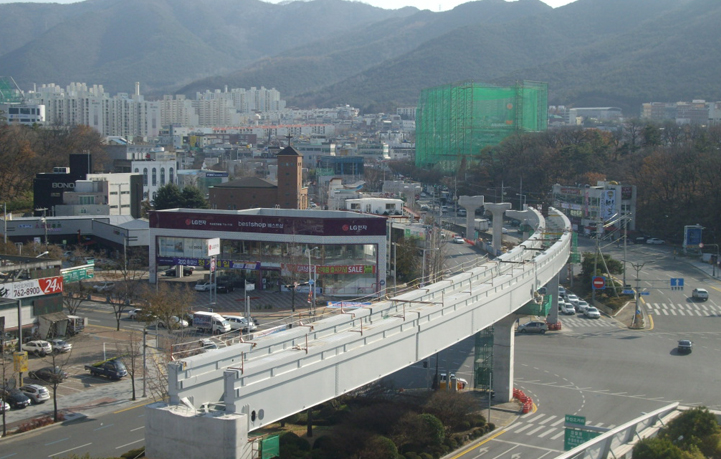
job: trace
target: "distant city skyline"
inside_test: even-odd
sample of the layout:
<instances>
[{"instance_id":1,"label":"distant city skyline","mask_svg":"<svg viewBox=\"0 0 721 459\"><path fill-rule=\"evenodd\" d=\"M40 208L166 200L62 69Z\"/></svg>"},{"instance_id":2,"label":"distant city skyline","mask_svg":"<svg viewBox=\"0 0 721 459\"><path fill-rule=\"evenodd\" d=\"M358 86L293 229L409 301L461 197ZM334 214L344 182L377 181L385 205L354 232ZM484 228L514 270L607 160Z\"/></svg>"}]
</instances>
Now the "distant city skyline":
<instances>
[{"instance_id":1,"label":"distant city skyline","mask_svg":"<svg viewBox=\"0 0 721 459\"><path fill-rule=\"evenodd\" d=\"M444 11L452 9L461 4L470 2L468 0L353 0L386 9L398 9L407 6L413 6L419 9L427 9L433 11ZM58 3L62 4L75 3L83 0L55 0L51 1L43 0L0 0L0 4L15 3ZM574 2L576 0L540 0L554 8ZM270 3L277 3L286 2L289 0L260 0ZM306 0L296 0L299 1L308 1Z\"/></svg>"}]
</instances>

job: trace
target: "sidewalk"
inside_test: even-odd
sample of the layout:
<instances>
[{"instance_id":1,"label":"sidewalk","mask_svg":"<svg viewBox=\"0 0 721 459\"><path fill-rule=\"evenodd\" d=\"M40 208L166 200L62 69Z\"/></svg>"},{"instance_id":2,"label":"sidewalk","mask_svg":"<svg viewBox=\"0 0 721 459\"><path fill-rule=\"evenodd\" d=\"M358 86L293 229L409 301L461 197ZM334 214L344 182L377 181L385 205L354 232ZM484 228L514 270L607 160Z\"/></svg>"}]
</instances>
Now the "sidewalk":
<instances>
[{"instance_id":1,"label":"sidewalk","mask_svg":"<svg viewBox=\"0 0 721 459\"><path fill-rule=\"evenodd\" d=\"M58 395L58 411L64 414L66 422L89 417L95 417L132 406L136 404L150 402L150 398L142 399L142 374L135 377L137 401L132 401L132 384L129 376L119 381L113 381L87 375L82 362L99 361L97 354L102 355L102 342L120 342L127 339L127 331L116 331L90 325L77 337L80 341L74 341L74 348L68 368L71 377L59 385L58 391L72 390L72 394ZM7 432L11 432L27 421L46 416L52 417L54 412L52 396L52 387L47 387L51 393L51 399L39 405L32 405L24 409L17 410L13 409L6 413ZM86 349L94 349L97 353L88 353ZM108 347L108 351L115 351L115 348ZM25 383L37 383L31 379ZM74 375L71 371L78 371ZM41 365L45 363L36 362Z\"/></svg>"}]
</instances>

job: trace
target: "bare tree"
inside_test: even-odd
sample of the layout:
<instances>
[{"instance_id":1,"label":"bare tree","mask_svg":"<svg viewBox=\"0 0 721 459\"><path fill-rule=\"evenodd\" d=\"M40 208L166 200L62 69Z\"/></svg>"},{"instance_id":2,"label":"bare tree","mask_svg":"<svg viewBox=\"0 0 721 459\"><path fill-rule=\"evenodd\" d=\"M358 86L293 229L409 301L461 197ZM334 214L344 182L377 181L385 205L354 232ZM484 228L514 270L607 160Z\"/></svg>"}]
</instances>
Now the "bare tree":
<instances>
[{"instance_id":1,"label":"bare tree","mask_svg":"<svg viewBox=\"0 0 721 459\"><path fill-rule=\"evenodd\" d=\"M43 358L46 362L51 364L50 371L45 373L30 372L28 376L33 379L37 379L43 383L48 384L52 390L53 404L53 418L54 422L58 422L59 418L57 393L57 389L67 376L67 374L64 369L68 365L72 352L72 351L65 354L60 354L53 352Z\"/></svg>"},{"instance_id":2,"label":"bare tree","mask_svg":"<svg viewBox=\"0 0 721 459\"><path fill-rule=\"evenodd\" d=\"M10 388L10 379L15 380L15 373L11 354L5 352L5 343L3 337L0 335L0 362L2 365L2 387ZM2 404L2 408L3 430L2 435L4 438L7 434L6 425L6 410L4 409L8 394L5 390L0 389L0 404ZM2 329L4 335L4 326Z\"/></svg>"},{"instance_id":3,"label":"bare tree","mask_svg":"<svg viewBox=\"0 0 721 459\"><path fill-rule=\"evenodd\" d=\"M187 286L178 285L174 286L167 282L159 282L156 287L146 283L139 293L138 297L143 306L143 313L139 319L148 323L157 320L169 328L177 327L179 324L171 318L176 317L180 320L189 310L189 305L193 304L195 297L195 293Z\"/></svg>"},{"instance_id":4,"label":"bare tree","mask_svg":"<svg viewBox=\"0 0 721 459\"><path fill-rule=\"evenodd\" d=\"M65 307L70 315L75 315L82 303L87 300L90 289L85 286L82 282L65 283L63 289L63 303Z\"/></svg>"},{"instance_id":5,"label":"bare tree","mask_svg":"<svg viewBox=\"0 0 721 459\"><path fill-rule=\"evenodd\" d=\"M141 375L145 378L142 366L138 361L143 356L143 338L134 329L128 336L127 340L118 344L118 350L126 367L128 373L131 379L132 395L132 400L136 401L136 384L135 386L136 375Z\"/></svg>"}]
</instances>

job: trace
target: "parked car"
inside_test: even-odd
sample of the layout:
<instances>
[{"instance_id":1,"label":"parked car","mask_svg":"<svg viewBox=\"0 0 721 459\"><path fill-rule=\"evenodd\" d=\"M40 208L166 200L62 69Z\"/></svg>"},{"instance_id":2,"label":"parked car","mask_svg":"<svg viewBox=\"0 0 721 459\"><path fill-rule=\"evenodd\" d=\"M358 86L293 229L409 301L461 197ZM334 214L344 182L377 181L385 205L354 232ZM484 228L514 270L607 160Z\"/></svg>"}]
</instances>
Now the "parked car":
<instances>
[{"instance_id":1,"label":"parked car","mask_svg":"<svg viewBox=\"0 0 721 459\"><path fill-rule=\"evenodd\" d=\"M228 293L233 291L234 289L233 285L230 283L218 283L216 288L216 292L219 293Z\"/></svg>"},{"instance_id":2,"label":"parked car","mask_svg":"<svg viewBox=\"0 0 721 459\"><path fill-rule=\"evenodd\" d=\"M204 281L199 281L201 282L196 283L195 287L194 287L196 291L208 291L213 287L213 283Z\"/></svg>"},{"instance_id":3,"label":"parked car","mask_svg":"<svg viewBox=\"0 0 721 459\"><path fill-rule=\"evenodd\" d=\"M1 400L0 401L0 413L4 413L5 411L9 411L11 408L9 404L8 403Z\"/></svg>"},{"instance_id":4,"label":"parked car","mask_svg":"<svg viewBox=\"0 0 721 459\"><path fill-rule=\"evenodd\" d=\"M187 321L176 316L171 316L169 322L171 329L183 328L187 328L189 325ZM163 328L167 328L165 322L159 319L157 326Z\"/></svg>"},{"instance_id":5,"label":"parked car","mask_svg":"<svg viewBox=\"0 0 721 459\"><path fill-rule=\"evenodd\" d=\"M704 301L708 300L709 296L709 294L707 290L702 288L697 288L692 291L692 299L695 301Z\"/></svg>"},{"instance_id":6,"label":"parked car","mask_svg":"<svg viewBox=\"0 0 721 459\"><path fill-rule=\"evenodd\" d=\"M115 283L111 282L104 282L102 283L93 285L93 290L100 293L101 292L108 292L112 291L115 287Z\"/></svg>"},{"instance_id":7,"label":"parked car","mask_svg":"<svg viewBox=\"0 0 721 459\"><path fill-rule=\"evenodd\" d=\"M119 380L128 374L124 364L119 358L114 358L96 363L92 365L85 365L85 369L90 371L91 376L105 376L110 379Z\"/></svg>"},{"instance_id":8,"label":"parked car","mask_svg":"<svg viewBox=\"0 0 721 459\"><path fill-rule=\"evenodd\" d=\"M430 211L430 207L427 205L421 205L420 210L423 211Z\"/></svg>"},{"instance_id":9,"label":"parked car","mask_svg":"<svg viewBox=\"0 0 721 459\"><path fill-rule=\"evenodd\" d=\"M224 348L226 346L224 342L218 341L209 338L205 338L200 340L200 344L202 348L207 350Z\"/></svg>"},{"instance_id":10,"label":"parked car","mask_svg":"<svg viewBox=\"0 0 721 459\"><path fill-rule=\"evenodd\" d=\"M182 271L184 276L188 276L193 274L194 270L194 266L183 266L183 270ZM170 269L166 270L164 274L166 276L170 276L175 277L177 272L175 267Z\"/></svg>"},{"instance_id":11,"label":"parked car","mask_svg":"<svg viewBox=\"0 0 721 459\"><path fill-rule=\"evenodd\" d=\"M44 356L48 354L52 353L53 349L51 344L47 341L41 340L34 340L23 344L22 348L23 350L38 356Z\"/></svg>"},{"instance_id":12,"label":"parked car","mask_svg":"<svg viewBox=\"0 0 721 459\"><path fill-rule=\"evenodd\" d=\"M665 241L657 238L649 238L646 240L646 244L651 244L660 245L665 243Z\"/></svg>"},{"instance_id":13,"label":"parked car","mask_svg":"<svg viewBox=\"0 0 721 459\"><path fill-rule=\"evenodd\" d=\"M465 389L468 385L468 381L463 378L457 377L452 372L449 379L447 373L440 373L440 383L441 387L447 387L450 382L453 378L456 378L456 384L458 390Z\"/></svg>"},{"instance_id":14,"label":"parked car","mask_svg":"<svg viewBox=\"0 0 721 459\"><path fill-rule=\"evenodd\" d=\"M585 300L581 300L579 299L576 306L577 310L581 313L585 313L585 312L590 306Z\"/></svg>"},{"instance_id":15,"label":"parked car","mask_svg":"<svg viewBox=\"0 0 721 459\"><path fill-rule=\"evenodd\" d=\"M531 321L524 324L519 325L517 331L520 333L538 333L545 334L548 328L547 324L545 322L535 321Z\"/></svg>"},{"instance_id":16,"label":"parked car","mask_svg":"<svg viewBox=\"0 0 721 459\"><path fill-rule=\"evenodd\" d=\"M465 240L461 237L460 236L456 236L453 238L453 242L457 244L465 244Z\"/></svg>"},{"instance_id":17,"label":"parked car","mask_svg":"<svg viewBox=\"0 0 721 459\"><path fill-rule=\"evenodd\" d=\"M502 234L509 234L509 230L507 228L503 227L502 228Z\"/></svg>"},{"instance_id":18,"label":"parked car","mask_svg":"<svg viewBox=\"0 0 721 459\"><path fill-rule=\"evenodd\" d=\"M134 309L132 309L128 311L128 318L132 320L138 320L139 316L143 315L142 314L142 309L138 308Z\"/></svg>"},{"instance_id":19,"label":"parked car","mask_svg":"<svg viewBox=\"0 0 721 459\"><path fill-rule=\"evenodd\" d=\"M14 389L8 390L4 389L2 394L7 403L9 404L12 409L20 409L25 408L31 404L31 399L21 391L18 389Z\"/></svg>"},{"instance_id":20,"label":"parked car","mask_svg":"<svg viewBox=\"0 0 721 459\"><path fill-rule=\"evenodd\" d=\"M467 212L466 209L462 208L457 211L457 216L461 217L465 217L467 216Z\"/></svg>"},{"instance_id":21,"label":"parked car","mask_svg":"<svg viewBox=\"0 0 721 459\"><path fill-rule=\"evenodd\" d=\"M56 382L61 382L68 378L68 373L64 371L59 367L54 367L47 367L37 370L28 372L28 376L29 378L46 382L51 383Z\"/></svg>"},{"instance_id":22,"label":"parked car","mask_svg":"<svg viewBox=\"0 0 721 459\"><path fill-rule=\"evenodd\" d=\"M558 288L558 293L560 298L565 298L566 296L566 291L564 287L560 286Z\"/></svg>"},{"instance_id":23,"label":"parked car","mask_svg":"<svg viewBox=\"0 0 721 459\"><path fill-rule=\"evenodd\" d=\"M50 341L54 353L66 353L72 351L72 344L60 338L55 338Z\"/></svg>"},{"instance_id":24,"label":"parked car","mask_svg":"<svg viewBox=\"0 0 721 459\"><path fill-rule=\"evenodd\" d=\"M37 404L42 403L50 399L50 395L48 389L44 386L33 384L27 384L21 387L20 386L20 391L30 398L32 402Z\"/></svg>"},{"instance_id":25,"label":"parked car","mask_svg":"<svg viewBox=\"0 0 721 459\"><path fill-rule=\"evenodd\" d=\"M691 340L689 340L683 339L685 340L680 340L678 341L677 352L680 354L689 354L692 352L693 344Z\"/></svg>"},{"instance_id":26,"label":"parked car","mask_svg":"<svg viewBox=\"0 0 721 459\"><path fill-rule=\"evenodd\" d=\"M593 307L587 307L585 311L584 310L584 315L589 318L600 318L601 316L600 312L597 308Z\"/></svg>"}]
</instances>

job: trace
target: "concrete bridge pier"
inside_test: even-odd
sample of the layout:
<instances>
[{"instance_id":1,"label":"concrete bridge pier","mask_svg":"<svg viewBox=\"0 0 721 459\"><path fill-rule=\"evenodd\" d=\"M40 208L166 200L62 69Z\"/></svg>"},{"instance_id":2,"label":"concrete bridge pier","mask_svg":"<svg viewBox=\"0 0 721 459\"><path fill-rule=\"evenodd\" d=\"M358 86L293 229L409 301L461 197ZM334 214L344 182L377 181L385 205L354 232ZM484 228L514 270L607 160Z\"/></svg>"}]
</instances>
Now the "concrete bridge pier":
<instances>
[{"instance_id":1,"label":"concrete bridge pier","mask_svg":"<svg viewBox=\"0 0 721 459\"><path fill-rule=\"evenodd\" d=\"M547 322L552 323L557 323L559 315L558 306L559 299L558 290L559 284L559 280L558 276L554 276L546 285L547 293L548 294L552 295L552 301L551 310L547 318Z\"/></svg>"},{"instance_id":2,"label":"concrete bridge pier","mask_svg":"<svg viewBox=\"0 0 721 459\"><path fill-rule=\"evenodd\" d=\"M494 400L499 403L504 403L513 399L514 363L515 328L516 316L512 314L495 323L494 322L493 351L492 388L495 395Z\"/></svg>"},{"instance_id":3,"label":"concrete bridge pier","mask_svg":"<svg viewBox=\"0 0 721 459\"><path fill-rule=\"evenodd\" d=\"M503 217L505 211L511 209L511 203L489 203L485 205L485 209L492 214L493 218L492 233L492 246L495 252L495 256L500 255L502 238Z\"/></svg>"},{"instance_id":4,"label":"concrete bridge pier","mask_svg":"<svg viewBox=\"0 0 721 459\"><path fill-rule=\"evenodd\" d=\"M475 239L475 210L484 206L484 196L480 195L481 196L460 196L457 203L467 211L466 218L466 239L472 240Z\"/></svg>"}]
</instances>

